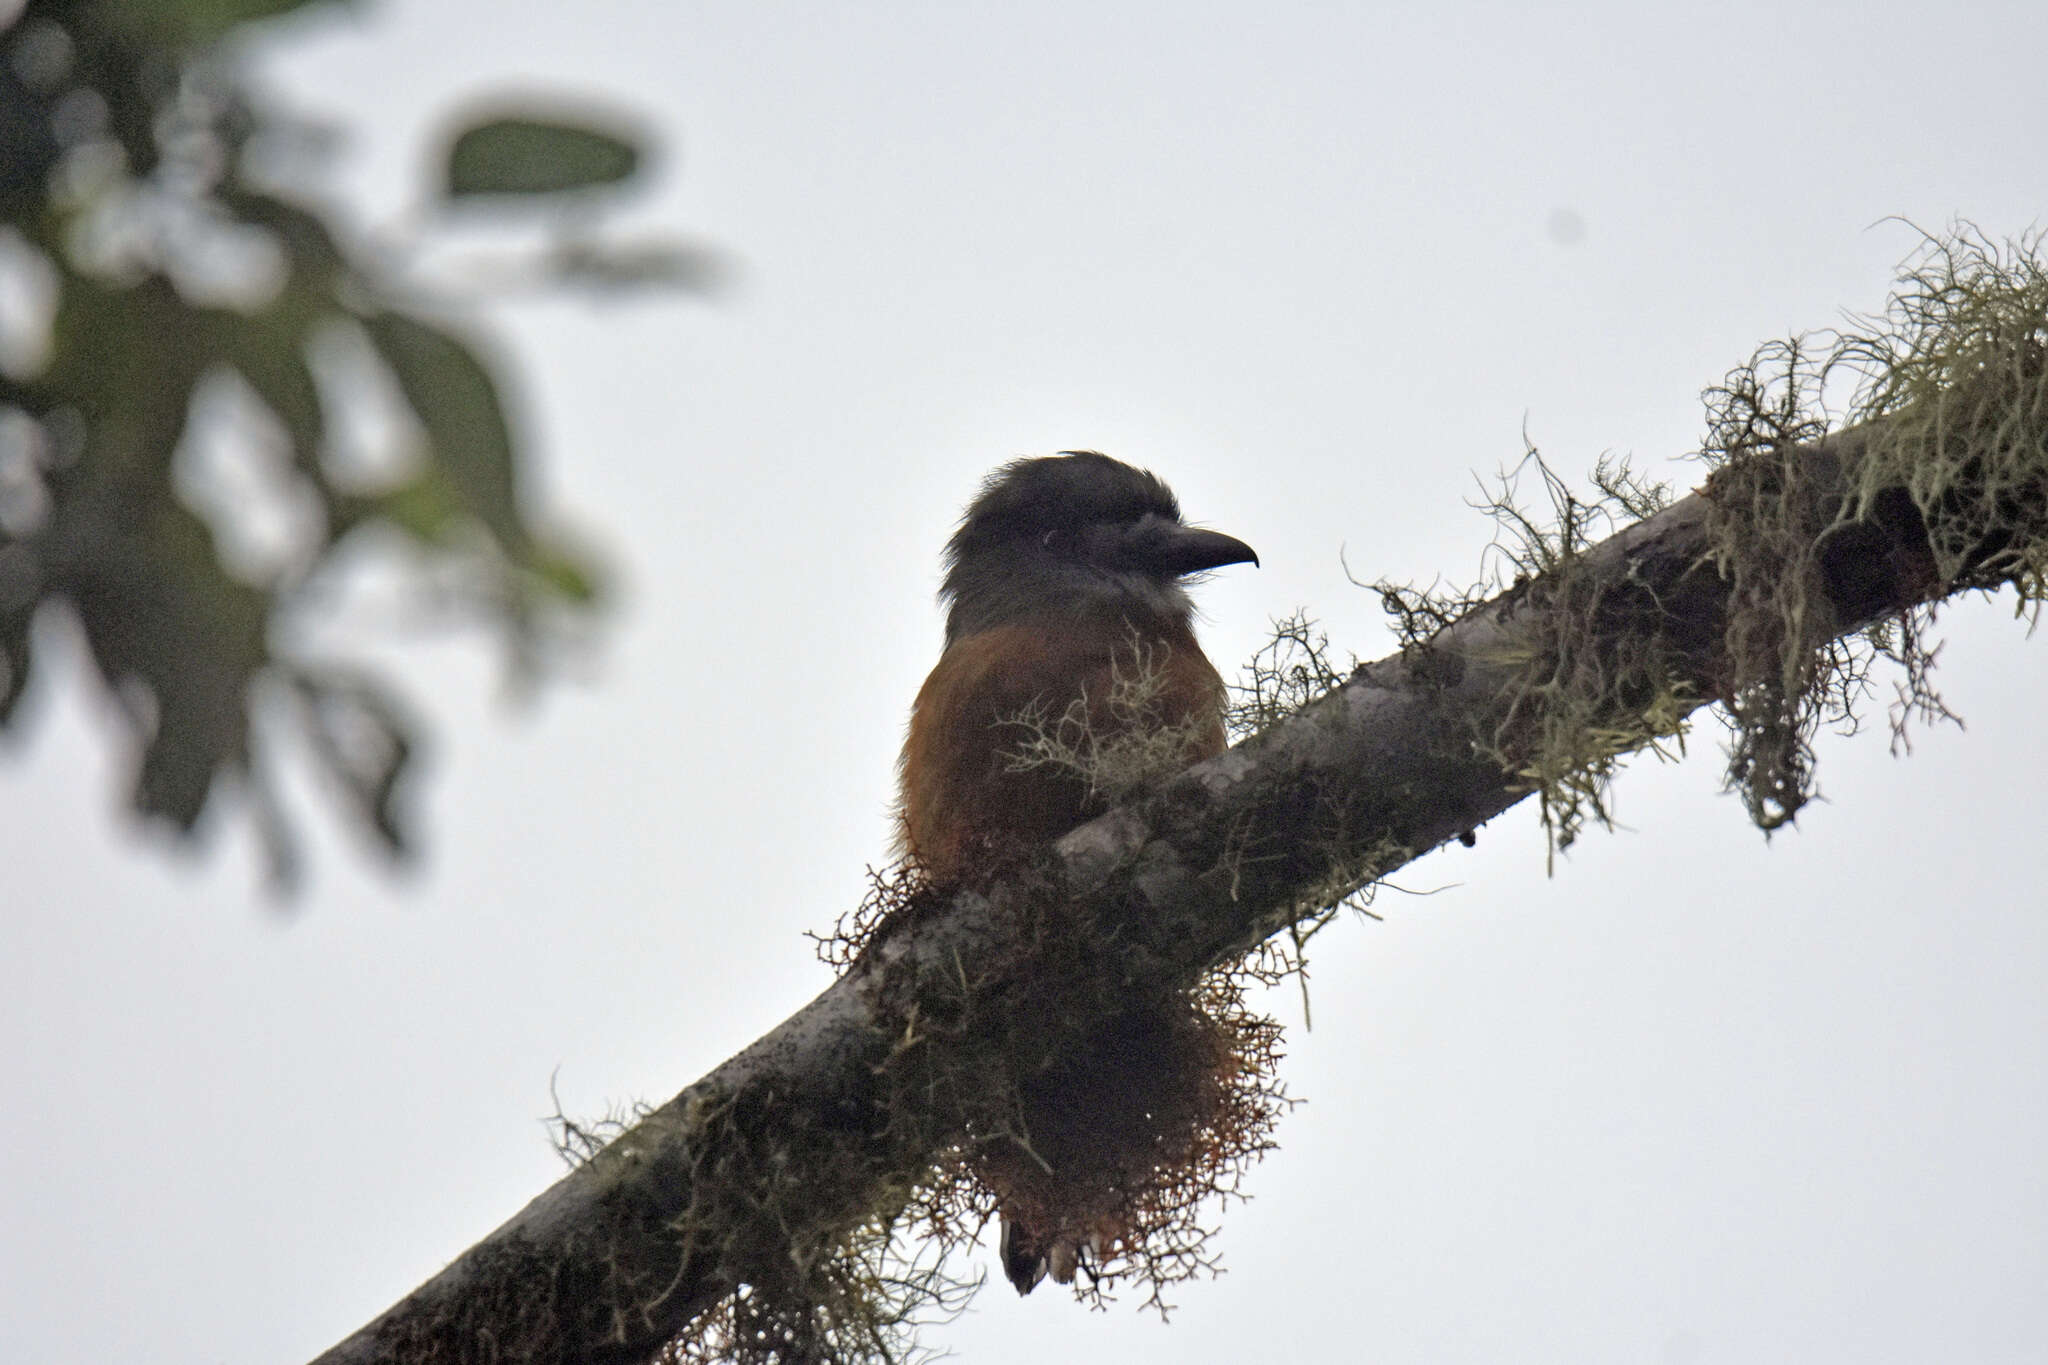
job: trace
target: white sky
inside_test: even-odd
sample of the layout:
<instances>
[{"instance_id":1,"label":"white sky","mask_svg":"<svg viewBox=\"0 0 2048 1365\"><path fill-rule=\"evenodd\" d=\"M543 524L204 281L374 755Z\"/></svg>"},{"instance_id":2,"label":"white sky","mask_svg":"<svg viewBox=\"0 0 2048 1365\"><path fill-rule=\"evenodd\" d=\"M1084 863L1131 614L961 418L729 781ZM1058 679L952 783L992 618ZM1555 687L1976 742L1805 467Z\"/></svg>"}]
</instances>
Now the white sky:
<instances>
[{"instance_id":1,"label":"white sky","mask_svg":"<svg viewBox=\"0 0 2048 1365\"><path fill-rule=\"evenodd\" d=\"M799 931L829 925L884 853L900 719L938 644L937 551L981 473L1005 457L1089 445L1157 468L1196 518L1251 541L1265 560L1204 587L1209 652L1229 671L1275 615L1306 605L1360 656L1387 651L1376 602L1343 574L1468 577L1487 533L1462 500L1530 434L1568 472L1613 449L1655 464L1698 441L1697 392L1765 338L1876 305L1914 236L1885 215L2013 233L2040 222L2048 10L2036 4L1605 6L647 4L394 3L309 27L266 66L279 91L354 128L343 181L391 220L424 180L423 135L456 98L506 85L619 100L677 139L639 220L708 237L744 259L744 285L718 305L525 303L502 319L553 497L606 546L630 590L591 679L511 709L483 647L409 643L397 664L438 737L421 802L433 854L417 876L389 879L356 859L300 786L316 844L311 891L285 916L263 903L244 826L224 819L197 861L136 844L115 811L123 775L72 660L49 673L0 774L0 1016L12 1045L0 1053L0 1359L287 1363L308 1358L387 1306L559 1175L540 1128L552 1072L572 1113L674 1093L826 984ZM2041 660L2001 602L1950 611L1943 683L1970 728L1930 732L1899 762L1877 734L1824 747L1825 802L1768 845L1722 795L1711 729L1682 766L1639 765L1618 791L1628 834L1590 836L1547 882L1532 811L1406 871L1381 923L1331 930L1315 963L1315 1030L1290 1037L1295 1111L1221 1238L1229 1274L1185 1289L1173 1323L990 1286L964 1321L931 1336L967 1361L2036 1362L2048 1357L2048 867L2035 797L2048 752L2038 706Z\"/></svg>"}]
</instances>

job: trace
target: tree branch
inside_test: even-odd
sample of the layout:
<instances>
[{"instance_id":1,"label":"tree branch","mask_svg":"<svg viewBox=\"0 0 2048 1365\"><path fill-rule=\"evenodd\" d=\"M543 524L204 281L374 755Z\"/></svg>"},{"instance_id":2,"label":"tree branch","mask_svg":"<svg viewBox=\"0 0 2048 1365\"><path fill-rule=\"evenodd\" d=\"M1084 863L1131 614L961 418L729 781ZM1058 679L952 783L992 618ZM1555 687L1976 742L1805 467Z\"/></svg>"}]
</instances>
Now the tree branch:
<instances>
[{"instance_id":1,"label":"tree branch","mask_svg":"<svg viewBox=\"0 0 2048 1365\"><path fill-rule=\"evenodd\" d=\"M843 977L792 1018L661 1107L320 1362L645 1361L722 1295L775 1276L864 1220L899 1208L915 1180L959 1137L964 1092L981 1066L1018 1065L1054 1042L1031 1018L1107 1019L1125 993L1191 982L1363 884L1480 825L1532 793L1561 715L1600 743L1573 751L1601 762L1672 731L1693 708L1761 687L1756 639L1774 640L1772 661L1810 659L1829 641L1943 595L2036 577L2048 536L2048 404L2033 398L2018 455L1971 453L1973 394L1960 391L1936 425L1950 444L1900 463L1897 423L1885 417L1825 440L1745 449L1694 495L1529 579L1402 653L1359 668L1342 687L1158 791L1066 835L1040 861L986 890L910 907ZM1771 631L1760 628L1759 572L1805 585ZM1096 980L1049 979L1049 944L1090 944ZM2039 394L2039 348L2016 371ZM1923 478L1931 459L1947 460L1943 479Z\"/></svg>"}]
</instances>

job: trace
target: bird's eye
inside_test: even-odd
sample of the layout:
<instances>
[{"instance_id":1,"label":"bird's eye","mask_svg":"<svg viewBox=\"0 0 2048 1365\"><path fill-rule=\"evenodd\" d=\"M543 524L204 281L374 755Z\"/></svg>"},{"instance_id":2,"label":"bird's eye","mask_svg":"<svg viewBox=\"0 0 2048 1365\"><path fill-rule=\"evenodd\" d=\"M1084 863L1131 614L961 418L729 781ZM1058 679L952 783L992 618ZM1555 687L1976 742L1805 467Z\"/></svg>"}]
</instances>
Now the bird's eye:
<instances>
[{"instance_id":1,"label":"bird's eye","mask_svg":"<svg viewBox=\"0 0 2048 1365\"><path fill-rule=\"evenodd\" d=\"M1041 539L1042 546L1049 549L1054 548L1062 538L1061 533L1058 529L1046 531Z\"/></svg>"}]
</instances>

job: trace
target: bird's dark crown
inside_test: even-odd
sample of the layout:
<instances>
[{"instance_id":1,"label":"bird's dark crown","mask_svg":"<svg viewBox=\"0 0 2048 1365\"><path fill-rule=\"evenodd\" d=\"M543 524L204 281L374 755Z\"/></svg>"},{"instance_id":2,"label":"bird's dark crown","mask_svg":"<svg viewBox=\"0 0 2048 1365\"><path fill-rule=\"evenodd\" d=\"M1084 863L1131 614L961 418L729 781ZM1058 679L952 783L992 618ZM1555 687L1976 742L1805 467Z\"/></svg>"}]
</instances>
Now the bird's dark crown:
<instances>
[{"instance_id":1,"label":"bird's dark crown","mask_svg":"<svg viewBox=\"0 0 2048 1365\"><path fill-rule=\"evenodd\" d=\"M1178 523L1181 514L1177 500L1168 485L1150 472L1093 451L1071 451L1048 457L1021 458L1004 464L987 477L947 549L948 569L953 569L983 551L1024 541L1042 541L1046 535L1067 535L1092 525L1134 523L1149 514Z\"/></svg>"},{"instance_id":2,"label":"bird's dark crown","mask_svg":"<svg viewBox=\"0 0 2048 1365\"><path fill-rule=\"evenodd\" d=\"M988 476L948 545L941 599L949 602L948 642L1003 623L1049 614L1082 614L1098 611L1184 623L1192 608L1178 581L1192 572L1257 559L1248 546L1222 534L1185 527L1172 489L1152 473L1093 451L1072 451L1049 457L1015 459Z\"/></svg>"}]
</instances>

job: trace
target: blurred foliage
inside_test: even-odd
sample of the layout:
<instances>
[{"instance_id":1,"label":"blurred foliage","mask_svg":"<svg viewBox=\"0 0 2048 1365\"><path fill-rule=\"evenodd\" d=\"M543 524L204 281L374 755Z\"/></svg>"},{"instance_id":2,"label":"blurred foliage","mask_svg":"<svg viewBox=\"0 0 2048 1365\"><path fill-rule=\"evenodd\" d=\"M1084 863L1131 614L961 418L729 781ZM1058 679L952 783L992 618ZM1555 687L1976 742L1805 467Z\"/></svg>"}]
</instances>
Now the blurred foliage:
<instances>
[{"instance_id":1,"label":"blurred foliage","mask_svg":"<svg viewBox=\"0 0 2048 1365\"><path fill-rule=\"evenodd\" d=\"M416 840L401 797L417 739L389 682L340 647L311 644L353 578L397 583L435 605L437 619L482 626L503 640L521 677L537 672L600 595L593 567L547 532L525 488L529 463L494 364L465 328L447 320L457 296L419 263L452 229L457 204L493 204L549 236L495 283L704 284L704 254L662 242L617 245L595 235L596 213L645 161L618 119L565 118L527 107L500 108L455 133L431 208L408 239L359 237L316 182L325 130L271 107L245 68L249 33L308 0L31 0L0 26L0 725L18 725L35 662L38 614L67 613L75 622L135 749L134 809L189 835L225 786L247 799L281 885L297 863L271 778L280 749L308 754L378 848L402 856Z\"/></svg>"},{"instance_id":2,"label":"blurred foliage","mask_svg":"<svg viewBox=\"0 0 2048 1365\"><path fill-rule=\"evenodd\" d=\"M457 137L448 157L446 189L451 196L551 193L604 186L629 178L638 166L638 151L633 143L607 132L513 115L470 126Z\"/></svg>"}]
</instances>

